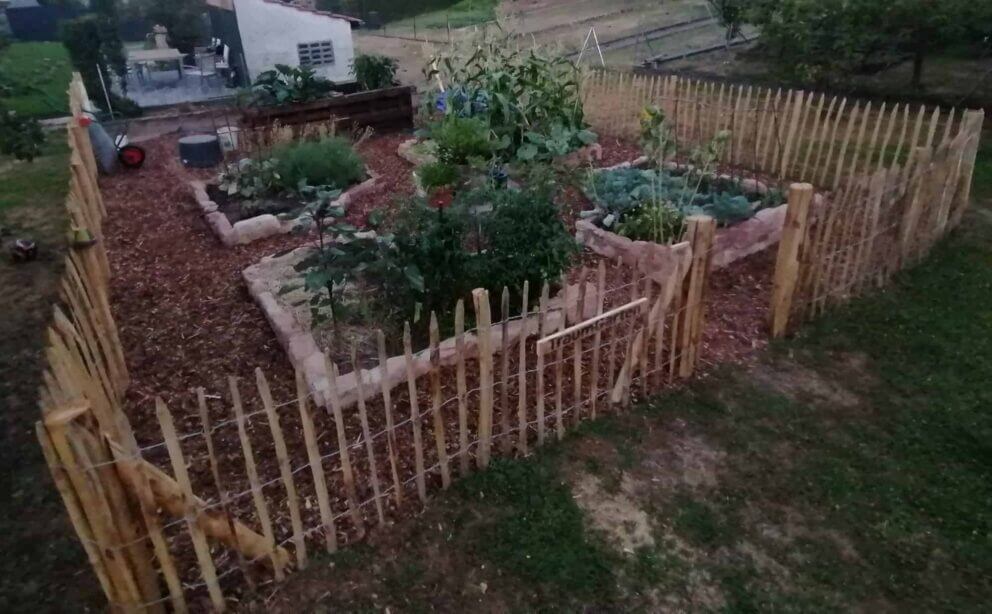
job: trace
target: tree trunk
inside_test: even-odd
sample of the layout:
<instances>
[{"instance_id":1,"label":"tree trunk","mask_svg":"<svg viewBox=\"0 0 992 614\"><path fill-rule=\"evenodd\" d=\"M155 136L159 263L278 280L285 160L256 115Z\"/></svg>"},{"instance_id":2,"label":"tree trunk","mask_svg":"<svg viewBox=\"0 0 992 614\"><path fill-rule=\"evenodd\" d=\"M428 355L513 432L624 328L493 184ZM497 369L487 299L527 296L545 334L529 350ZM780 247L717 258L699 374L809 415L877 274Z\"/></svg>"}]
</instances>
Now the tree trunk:
<instances>
[{"instance_id":1,"label":"tree trunk","mask_svg":"<svg viewBox=\"0 0 992 614\"><path fill-rule=\"evenodd\" d=\"M921 48L917 48L914 54L913 63L912 88L918 91L922 89L922 81L925 55L925 51Z\"/></svg>"}]
</instances>

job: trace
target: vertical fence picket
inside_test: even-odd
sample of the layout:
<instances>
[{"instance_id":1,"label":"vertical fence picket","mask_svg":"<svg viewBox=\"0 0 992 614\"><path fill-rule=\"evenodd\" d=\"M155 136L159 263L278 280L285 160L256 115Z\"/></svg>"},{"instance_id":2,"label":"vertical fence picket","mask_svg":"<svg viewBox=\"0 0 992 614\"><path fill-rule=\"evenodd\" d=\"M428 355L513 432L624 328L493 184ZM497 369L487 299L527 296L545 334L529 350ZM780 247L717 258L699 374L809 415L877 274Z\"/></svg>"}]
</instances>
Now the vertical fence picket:
<instances>
[{"instance_id":1,"label":"vertical fence picket","mask_svg":"<svg viewBox=\"0 0 992 614\"><path fill-rule=\"evenodd\" d=\"M500 327L501 337L500 360L500 432L501 442L500 449L504 455L509 454L513 443L510 433L509 381L509 323L510 315L509 292L508 287L504 286L501 297L501 322Z\"/></svg>"},{"instance_id":2,"label":"vertical fence picket","mask_svg":"<svg viewBox=\"0 0 992 614\"><path fill-rule=\"evenodd\" d=\"M597 327L594 333L590 390L590 419L596 419L599 393L599 373L601 356L602 334L602 327ZM596 289L596 315L600 316L604 313L605 297L605 281L606 273L605 260L600 259L598 263Z\"/></svg>"},{"instance_id":3,"label":"vertical fence picket","mask_svg":"<svg viewBox=\"0 0 992 614\"><path fill-rule=\"evenodd\" d=\"M432 311L430 323L430 362L431 366L430 375L432 413L434 435L443 489L447 489L451 482L447 452L445 425L441 409L442 397L440 374L440 357L438 324L436 314Z\"/></svg>"},{"instance_id":4,"label":"vertical fence picket","mask_svg":"<svg viewBox=\"0 0 992 614\"><path fill-rule=\"evenodd\" d=\"M583 344L580 336L576 336L573 346L573 402L574 414L572 418L573 424L577 425L581 422L582 406L582 396L583 370L582 366ZM580 323L585 319L584 312L586 290L587 268L583 267L580 274L576 310L576 323Z\"/></svg>"},{"instance_id":5,"label":"vertical fence picket","mask_svg":"<svg viewBox=\"0 0 992 614\"><path fill-rule=\"evenodd\" d=\"M156 414L167 449L175 477L181 488L186 509L186 524L192 540L198 564L205 583L206 583L213 608L218 611L225 611L226 604L218 582L214 564L206 538L199 526L196 519L198 512L195 505L195 499L188 473L186 463L174 425L172 415L161 398L155 398Z\"/></svg>"},{"instance_id":6,"label":"vertical fence picket","mask_svg":"<svg viewBox=\"0 0 992 614\"><path fill-rule=\"evenodd\" d=\"M536 409L538 440L538 446L544 445L546 427L545 422L545 354L539 347L536 358ZM549 284L545 281L542 286L539 305L538 326L539 331L538 338L543 338L548 335L547 324L549 293Z\"/></svg>"},{"instance_id":7,"label":"vertical fence picket","mask_svg":"<svg viewBox=\"0 0 992 614\"><path fill-rule=\"evenodd\" d=\"M338 367L325 356L325 366L328 378L328 390L330 407L335 424L342 474L349 511L353 523L359 534L364 534L364 525L358 503L353 466L351 462L349 445L344 422L338 385Z\"/></svg>"},{"instance_id":8,"label":"vertical fence picket","mask_svg":"<svg viewBox=\"0 0 992 614\"><path fill-rule=\"evenodd\" d=\"M383 402L383 410L386 424L387 448L393 485L395 502L398 508L403 502L402 485L399 476L399 469L397 455L397 445L390 384L388 380L388 359L384 332L380 328L377 332L378 365L379 371L380 391Z\"/></svg>"},{"instance_id":9,"label":"vertical fence picket","mask_svg":"<svg viewBox=\"0 0 992 614\"><path fill-rule=\"evenodd\" d=\"M529 303L529 280L524 280L522 291L521 307L520 332L518 344L518 373L517 377L518 399L517 413L518 423L518 430L517 447L520 454L525 457L528 453L528 432L527 409L528 405L527 392L527 342L529 335L529 323L528 319Z\"/></svg>"},{"instance_id":10,"label":"vertical fence picket","mask_svg":"<svg viewBox=\"0 0 992 614\"><path fill-rule=\"evenodd\" d=\"M456 377L458 408L459 438L459 464L461 476L465 476L470 472L469 438L467 399L466 366L465 362L464 301L460 298L456 305L455 316Z\"/></svg>"},{"instance_id":11,"label":"vertical fence picket","mask_svg":"<svg viewBox=\"0 0 992 614\"><path fill-rule=\"evenodd\" d=\"M404 327L403 340L411 421L415 458L415 478L418 495L422 503L426 503L427 496L426 491L422 430L422 418L420 414L418 404L417 380L413 356L411 335L409 322L405 322Z\"/></svg>"},{"instance_id":12,"label":"vertical fence picket","mask_svg":"<svg viewBox=\"0 0 992 614\"><path fill-rule=\"evenodd\" d=\"M259 478L251 441L247 431L247 426L237 379L229 376L228 383L240 441L252 495L253 503L261 525L266 547L269 551L276 580L281 582L284 578L284 571L280 561L276 555L274 534L268 508Z\"/></svg>"},{"instance_id":13,"label":"vertical fence picket","mask_svg":"<svg viewBox=\"0 0 992 614\"><path fill-rule=\"evenodd\" d=\"M308 562L301 515L296 487L288 451L279 419L268 382L261 368L256 368L255 372L257 388L262 401L273 439L280 474L286 493L287 504L289 511L298 568L305 569Z\"/></svg>"},{"instance_id":14,"label":"vertical fence picket","mask_svg":"<svg viewBox=\"0 0 992 614\"><path fill-rule=\"evenodd\" d=\"M304 377L302 371L296 371L297 403L301 421L308 458L314 485L325 543L326 551L331 554L337 550L337 540L335 522L331 508L322 459L318 448L316 431L313 421L312 406L309 401Z\"/></svg>"},{"instance_id":15,"label":"vertical fence picket","mask_svg":"<svg viewBox=\"0 0 992 614\"><path fill-rule=\"evenodd\" d=\"M364 380L364 374L358 359L357 346L353 343L351 347L351 357L352 367L355 374L357 387L357 402L363 438L365 445L369 476L372 486L377 518L380 526L385 525L385 518L382 493L379 480L374 443L368 419L365 396L366 392Z\"/></svg>"},{"instance_id":16,"label":"vertical fence picket","mask_svg":"<svg viewBox=\"0 0 992 614\"><path fill-rule=\"evenodd\" d=\"M488 291L479 288L472 292L476 315L479 354L480 408L478 420L477 437L478 441L477 466L481 469L485 469L489 465L492 439L493 389L493 372L490 304Z\"/></svg>"}]
</instances>

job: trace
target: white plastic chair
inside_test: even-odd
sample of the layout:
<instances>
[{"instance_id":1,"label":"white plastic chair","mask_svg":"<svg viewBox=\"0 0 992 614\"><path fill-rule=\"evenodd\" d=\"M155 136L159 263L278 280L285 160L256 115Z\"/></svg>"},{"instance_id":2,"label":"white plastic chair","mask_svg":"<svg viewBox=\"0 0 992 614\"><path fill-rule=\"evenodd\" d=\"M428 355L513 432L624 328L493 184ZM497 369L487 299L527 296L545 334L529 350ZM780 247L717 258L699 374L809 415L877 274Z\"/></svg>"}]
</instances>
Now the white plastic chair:
<instances>
[{"instance_id":1,"label":"white plastic chair","mask_svg":"<svg viewBox=\"0 0 992 614\"><path fill-rule=\"evenodd\" d=\"M201 82L201 87L206 88L211 77L218 77L218 70L216 56L212 52L196 56L197 67L193 68L186 68L183 74L195 77L199 77Z\"/></svg>"}]
</instances>

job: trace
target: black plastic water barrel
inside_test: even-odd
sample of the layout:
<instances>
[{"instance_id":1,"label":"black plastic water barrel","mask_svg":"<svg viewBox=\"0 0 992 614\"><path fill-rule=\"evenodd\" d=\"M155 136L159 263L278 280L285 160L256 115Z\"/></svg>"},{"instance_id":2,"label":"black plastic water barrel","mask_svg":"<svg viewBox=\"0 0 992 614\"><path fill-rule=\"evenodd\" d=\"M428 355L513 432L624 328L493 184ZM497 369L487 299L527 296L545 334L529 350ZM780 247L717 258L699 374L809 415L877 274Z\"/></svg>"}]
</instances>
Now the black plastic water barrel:
<instances>
[{"instance_id":1,"label":"black plastic water barrel","mask_svg":"<svg viewBox=\"0 0 992 614\"><path fill-rule=\"evenodd\" d=\"M184 166L192 168L208 168L216 166L222 159L221 147L217 135L192 135L179 139L179 153Z\"/></svg>"}]
</instances>

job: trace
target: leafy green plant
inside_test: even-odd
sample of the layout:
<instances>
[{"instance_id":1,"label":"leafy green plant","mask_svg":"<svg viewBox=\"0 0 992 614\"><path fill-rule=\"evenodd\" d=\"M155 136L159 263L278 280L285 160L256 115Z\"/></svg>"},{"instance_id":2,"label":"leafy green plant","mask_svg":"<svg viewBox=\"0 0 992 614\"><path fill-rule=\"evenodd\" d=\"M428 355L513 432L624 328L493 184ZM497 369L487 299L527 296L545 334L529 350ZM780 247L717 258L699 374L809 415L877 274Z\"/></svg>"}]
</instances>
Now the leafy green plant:
<instances>
[{"instance_id":1,"label":"leafy green plant","mask_svg":"<svg viewBox=\"0 0 992 614\"><path fill-rule=\"evenodd\" d=\"M262 72L255 79L250 91L248 104L255 106L263 106L309 102L315 100L326 97L334 88L334 83L316 74L313 69L305 67L292 67L278 63L274 69Z\"/></svg>"},{"instance_id":2,"label":"leafy green plant","mask_svg":"<svg viewBox=\"0 0 992 614\"><path fill-rule=\"evenodd\" d=\"M419 170L420 183L423 188L429 192L431 189L454 185L458 181L459 175L458 168L454 165L442 162L436 162L423 165Z\"/></svg>"},{"instance_id":3,"label":"leafy green plant","mask_svg":"<svg viewBox=\"0 0 992 614\"><path fill-rule=\"evenodd\" d=\"M444 163L454 165L464 165L472 161L485 160L492 156L493 148L489 127L483 118L466 118L451 116L446 118L431 130L431 135L437 146L437 158Z\"/></svg>"},{"instance_id":4,"label":"leafy green plant","mask_svg":"<svg viewBox=\"0 0 992 614\"><path fill-rule=\"evenodd\" d=\"M354 71L356 80L361 90L366 91L387 88L396 84L395 76L398 66L397 61L390 57L373 54L358 54L351 63Z\"/></svg>"},{"instance_id":5,"label":"leafy green plant","mask_svg":"<svg viewBox=\"0 0 992 614\"><path fill-rule=\"evenodd\" d=\"M295 142L275 149L272 155L277 160L275 167L280 179L281 187L289 191L298 190L300 185L321 186L328 186L335 189L343 189L362 180L365 174L363 161L348 141L339 137L329 137L318 141L307 141Z\"/></svg>"},{"instance_id":6,"label":"leafy green plant","mask_svg":"<svg viewBox=\"0 0 992 614\"><path fill-rule=\"evenodd\" d=\"M108 17L95 13L67 21L62 26L62 41L69 53L73 68L80 73L86 87L96 104L105 105L104 97L92 94L103 91L102 73L105 81L114 73L121 77L126 74L126 65L120 40L117 34L116 21L108 22ZM130 116L140 114L140 110L134 102L110 91L109 96L114 110L126 116Z\"/></svg>"},{"instance_id":7,"label":"leafy green plant","mask_svg":"<svg viewBox=\"0 0 992 614\"><path fill-rule=\"evenodd\" d=\"M539 48L516 52L503 38L483 33L480 39L466 42L464 47L456 46L445 53L432 58L425 72L429 80L449 84L447 91L435 93L429 100L430 107L448 116L479 118L489 127L496 157L505 162L515 161L520 153L523 161L565 153L595 140L595 135L587 130L580 94L580 70L568 60Z\"/></svg>"},{"instance_id":8,"label":"leafy green plant","mask_svg":"<svg viewBox=\"0 0 992 614\"><path fill-rule=\"evenodd\" d=\"M277 169L279 160L271 159L259 161L247 158L228 166L218 176L219 189L230 196L238 195L246 200L278 192L282 184L282 178Z\"/></svg>"},{"instance_id":9,"label":"leafy green plant","mask_svg":"<svg viewBox=\"0 0 992 614\"><path fill-rule=\"evenodd\" d=\"M558 279L578 250L576 243L562 221L559 210L553 200L550 186L538 186L518 191L489 189L483 191L484 199L492 203L493 211L481 220L483 249L476 275L479 285L497 291L507 286L513 293L519 292L525 280L536 291L544 281L552 282Z\"/></svg>"},{"instance_id":10,"label":"leafy green plant","mask_svg":"<svg viewBox=\"0 0 992 614\"><path fill-rule=\"evenodd\" d=\"M40 155L42 146L45 141L45 135L39 123L34 119L22 117L14 111L5 109L0 105L0 153L13 156L20 160L32 161Z\"/></svg>"},{"instance_id":11,"label":"leafy green plant","mask_svg":"<svg viewBox=\"0 0 992 614\"><path fill-rule=\"evenodd\" d=\"M639 207L631 214L626 216L616 227L617 233L633 240L648 241L663 244L677 242L684 234L686 226L684 213L666 203L648 203Z\"/></svg>"}]
</instances>

